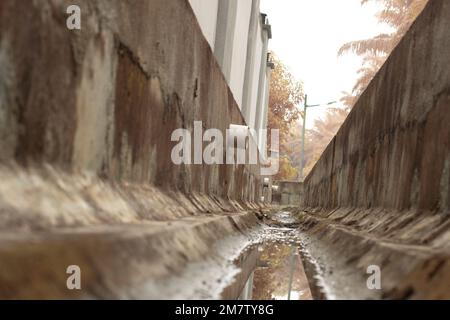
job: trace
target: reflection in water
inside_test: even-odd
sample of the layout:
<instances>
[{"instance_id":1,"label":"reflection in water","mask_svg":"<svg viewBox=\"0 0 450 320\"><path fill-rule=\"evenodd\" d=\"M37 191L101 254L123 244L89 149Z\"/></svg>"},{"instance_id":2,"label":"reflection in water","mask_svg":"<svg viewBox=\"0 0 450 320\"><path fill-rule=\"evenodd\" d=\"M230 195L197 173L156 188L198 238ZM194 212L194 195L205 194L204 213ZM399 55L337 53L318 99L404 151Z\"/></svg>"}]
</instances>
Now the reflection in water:
<instances>
[{"instance_id":1,"label":"reflection in water","mask_svg":"<svg viewBox=\"0 0 450 320\"><path fill-rule=\"evenodd\" d=\"M253 300L287 300L289 287L292 257L292 247L288 245L276 243L267 243L260 246L261 255L258 267L254 272L253 287ZM296 251L293 257L294 261L294 268L291 295L291 300L311 300L312 298L307 279L303 267L298 250L294 250Z\"/></svg>"}]
</instances>

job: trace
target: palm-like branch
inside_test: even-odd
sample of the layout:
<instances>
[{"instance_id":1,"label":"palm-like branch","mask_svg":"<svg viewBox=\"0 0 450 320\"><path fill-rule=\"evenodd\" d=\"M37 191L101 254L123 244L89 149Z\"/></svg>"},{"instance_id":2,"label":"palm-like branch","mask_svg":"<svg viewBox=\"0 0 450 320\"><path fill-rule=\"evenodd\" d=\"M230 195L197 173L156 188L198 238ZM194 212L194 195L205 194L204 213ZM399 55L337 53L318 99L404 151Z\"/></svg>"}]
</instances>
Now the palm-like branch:
<instances>
[{"instance_id":1,"label":"palm-like branch","mask_svg":"<svg viewBox=\"0 0 450 320\"><path fill-rule=\"evenodd\" d=\"M350 42L343 45L338 52L339 57L350 52L364 57L362 67L358 70L359 78L352 90L351 94L345 94L342 100L347 106L352 106L360 94L365 90L388 56L400 41L403 36L417 17L427 4L428 0L371 0L383 3L383 9L378 12L377 17L380 23L385 23L396 30L391 33L384 33L372 38ZM368 0L361 0L362 6L370 1Z\"/></svg>"},{"instance_id":2,"label":"palm-like branch","mask_svg":"<svg viewBox=\"0 0 450 320\"><path fill-rule=\"evenodd\" d=\"M370 54L374 55L385 54L389 53L393 48L394 44L393 41L393 34L382 34L373 38L361 40L354 41L344 44L340 49L338 53L339 56L349 52L352 52L358 55L365 55Z\"/></svg>"}]
</instances>

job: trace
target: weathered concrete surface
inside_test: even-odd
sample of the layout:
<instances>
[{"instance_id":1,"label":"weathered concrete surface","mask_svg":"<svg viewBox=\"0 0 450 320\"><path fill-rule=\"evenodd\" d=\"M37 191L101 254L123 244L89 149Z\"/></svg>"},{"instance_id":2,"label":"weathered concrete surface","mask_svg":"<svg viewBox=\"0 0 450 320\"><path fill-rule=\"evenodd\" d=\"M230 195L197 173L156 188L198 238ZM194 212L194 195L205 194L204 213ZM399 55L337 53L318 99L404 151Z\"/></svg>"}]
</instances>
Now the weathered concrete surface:
<instances>
[{"instance_id":1,"label":"weathered concrete surface","mask_svg":"<svg viewBox=\"0 0 450 320\"><path fill-rule=\"evenodd\" d=\"M340 209L329 211L314 211L306 212L298 209L293 211L297 217L303 239L304 259L313 290L315 298L340 299L450 299L450 260L448 224L439 225L440 219L427 215L417 218L412 212L400 214L386 210ZM370 275L367 271L368 266L379 266L381 271L381 290L368 290L367 281ZM428 240L430 236L436 238L430 243L422 242L418 239Z\"/></svg>"},{"instance_id":2,"label":"weathered concrete surface","mask_svg":"<svg viewBox=\"0 0 450 320\"><path fill-rule=\"evenodd\" d=\"M217 128L224 133L230 123L245 124L243 119L207 42L203 36L188 2L184 0L114 1L79 1L82 15L82 31L71 31L66 28L66 9L72 2L59 0L45 0L31 3L3 0L0 6L0 59L1 65L0 90L0 137L3 161L16 160L22 164L45 163L75 172L88 170L105 178L151 184L167 189L176 189L185 193L196 192L208 193L217 197L244 202L259 202L261 187L258 166L205 165L177 166L171 162L171 150L178 143L170 141L172 132L179 128L193 129L194 121L203 121L204 129Z\"/></svg>"},{"instance_id":3,"label":"weathered concrete surface","mask_svg":"<svg viewBox=\"0 0 450 320\"><path fill-rule=\"evenodd\" d=\"M275 205L287 205L298 206L300 205L303 193L303 185L301 182L283 181L276 181L272 184L278 187L277 191L272 191L272 203Z\"/></svg>"},{"instance_id":4,"label":"weathered concrete surface","mask_svg":"<svg viewBox=\"0 0 450 320\"><path fill-rule=\"evenodd\" d=\"M344 275L335 275L334 280L359 273L361 282L366 267L373 264L381 267L383 278L383 291L368 293L363 290L359 296L394 298L450 298L450 124L450 2L443 0L432 0L428 5L361 97L345 122L305 182L303 205L306 209L298 214L303 230L317 246L311 245L306 247L316 256L341 257L327 260L334 272L341 270ZM340 297L352 297L342 289ZM324 286L334 281L329 279Z\"/></svg>"},{"instance_id":5,"label":"weathered concrete surface","mask_svg":"<svg viewBox=\"0 0 450 320\"><path fill-rule=\"evenodd\" d=\"M450 177L449 173L450 159L450 57L450 4L446 0L431 1L425 10L398 46L359 100L343 125L305 182L305 205L311 207L333 208L338 207L362 207L367 208L380 207L398 210L407 210L413 208L418 210L445 213L450 210Z\"/></svg>"},{"instance_id":6,"label":"weathered concrete surface","mask_svg":"<svg viewBox=\"0 0 450 320\"><path fill-rule=\"evenodd\" d=\"M203 129L216 128L223 132L232 124L245 123L207 42L203 36L187 0L162 0L128 1L118 0L76 1L81 8L82 31L71 31L66 28L66 8L73 2L64 0L21 1L0 0L0 298L109 297L158 298L213 297L221 287L215 277L230 273L219 272L215 275L199 273L213 261L218 267L227 265L229 257L212 247L250 230L256 223L255 218L242 218L246 211L259 210L262 188L259 166L207 165L175 166L170 159L171 151L176 142L171 142L171 133L178 128L193 130L193 121L203 121ZM68 291L65 285L67 263L82 266L84 289L80 292ZM176 286L167 285L168 277L183 273ZM202 286L195 285L200 279L210 296L202 294ZM192 274L187 271L190 264L200 264ZM181 291L181 287L192 288L193 292Z\"/></svg>"},{"instance_id":7,"label":"weathered concrete surface","mask_svg":"<svg viewBox=\"0 0 450 320\"><path fill-rule=\"evenodd\" d=\"M228 217L221 215L186 218L174 221L150 221L127 225L60 228L47 232L3 231L0 236L0 299L57 299L66 298L89 299L219 299L229 286L239 287L240 283L232 278L240 273L239 265L235 266L234 261L245 246L250 244L251 230L258 223L254 214L235 214ZM69 276L66 271L71 264L81 267L81 290L68 290L66 283ZM236 299L240 292L233 296L234 291L226 297Z\"/></svg>"},{"instance_id":8,"label":"weathered concrete surface","mask_svg":"<svg viewBox=\"0 0 450 320\"><path fill-rule=\"evenodd\" d=\"M186 195L180 192L159 189L150 185L105 181L92 174L76 175L68 174L51 166L25 169L16 165L1 166L0 173L0 299L104 298L163 299L203 299L220 298L237 299L256 262L254 254L241 256L244 249L259 240L259 213L232 211L233 207L202 194ZM71 265L79 265L82 271L82 291L69 291L66 285L66 268Z\"/></svg>"}]
</instances>

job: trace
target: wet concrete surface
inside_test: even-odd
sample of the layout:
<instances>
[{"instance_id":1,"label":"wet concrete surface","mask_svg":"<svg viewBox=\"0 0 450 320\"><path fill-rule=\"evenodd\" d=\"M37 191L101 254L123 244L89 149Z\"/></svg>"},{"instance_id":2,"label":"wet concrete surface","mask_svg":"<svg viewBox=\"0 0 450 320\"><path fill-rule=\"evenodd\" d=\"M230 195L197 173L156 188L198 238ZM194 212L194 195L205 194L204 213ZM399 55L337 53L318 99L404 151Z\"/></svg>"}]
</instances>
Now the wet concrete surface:
<instances>
[{"instance_id":1,"label":"wet concrete surface","mask_svg":"<svg viewBox=\"0 0 450 320\"><path fill-rule=\"evenodd\" d=\"M37 299L94 299L98 298L125 299L238 299L253 275L251 300L287 299L293 258L294 263L291 294L291 300L322 299L375 299L448 298L449 266L448 254L433 247L402 244L367 236L366 232L353 230L352 225L326 218L319 213L313 214L294 208L284 210L275 208L272 212L249 212L245 214L229 216L194 217L172 221L164 228L164 222L60 229L49 232L4 232L0 238L0 297L7 299L28 298ZM79 292L68 291L66 285L66 267L73 264L79 265L83 272L83 290ZM368 290L366 268L370 265L379 265L382 272L382 290Z\"/></svg>"},{"instance_id":2,"label":"wet concrete surface","mask_svg":"<svg viewBox=\"0 0 450 320\"><path fill-rule=\"evenodd\" d=\"M296 220L291 212L281 210L272 214L270 219L266 220L266 225L263 229L264 234L261 238L265 240L258 247L260 255L257 267L254 272L253 289L253 294L252 296L254 300L288 300L288 292L291 291L290 300L311 300L312 296L300 256L300 239L298 235Z\"/></svg>"},{"instance_id":3,"label":"wet concrete surface","mask_svg":"<svg viewBox=\"0 0 450 320\"><path fill-rule=\"evenodd\" d=\"M403 230L397 227L393 219L387 220L385 224L390 227L393 237L387 237L375 231L374 225L379 224L384 225L383 215L366 214L364 210L356 210L349 213L343 219L339 210L315 212L299 209L293 211L293 218L298 220L297 233L302 250L302 258L314 299L434 299L449 299L450 263L448 248L441 245L441 241L449 235L442 234L442 239L427 243L416 243L411 235L407 237L399 237ZM380 283L380 288L371 288L368 284L371 275L369 271L370 267L379 267ZM416 228L414 233L419 234L423 231ZM389 215L396 216L395 212L388 212ZM360 217L365 214L365 218Z\"/></svg>"},{"instance_id":4,"label":"wet concrete surface","mask_svg":"<svg viewBox=\"0 0 450 320\"><path fill-rule=\"evenodd\" d=\"M299 253L298 247L274 242L262 244L259 248L261 254L257 268L254 273L253 292L253 299L258 300L288 300L288 296L291 270L293 266L293 273L290 300L311 300L312 296Z\"/></svg>"}]
</instances>

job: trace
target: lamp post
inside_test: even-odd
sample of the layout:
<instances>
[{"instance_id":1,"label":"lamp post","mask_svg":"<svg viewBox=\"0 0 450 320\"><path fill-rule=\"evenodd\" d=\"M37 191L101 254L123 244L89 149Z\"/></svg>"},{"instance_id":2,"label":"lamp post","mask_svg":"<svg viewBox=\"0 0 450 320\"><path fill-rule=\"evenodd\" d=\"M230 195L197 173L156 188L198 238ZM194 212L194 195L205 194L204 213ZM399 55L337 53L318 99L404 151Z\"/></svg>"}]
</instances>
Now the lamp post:
<instances>
[{"instance_id":1,"label":"lamp post","mask_svg":"<svg viewBox=\"0 0 450 320\"><path fill-rule=\"evenodd\" d=\"M304 103L303 123L302 132L302 145L301 152L300 171L300 182L303 182L304 178L303 176L304 166L305 157L304 153L305 147L306 124L306 118L308 105L307 104L307 94L305 94Z\"/></svg>"},{"instance_id":2,"label":"lamp post","mask_svg":"<svg viewBox=\"0 0 450 320\"><path fill-rule=\"evenodd\" d=\"M338 103L336 102L338 101L334 101L324 104L308 105L307 102L307 98L308 98L307 94L305 94L304 101L304 111L303 118L302 139L301 159L300 168L300 182L304 182L304 171L305 151L305 144L306 126L306 122L307 110L308 108L326 106L327 106Z\"/></svg>"}]
</instances>

